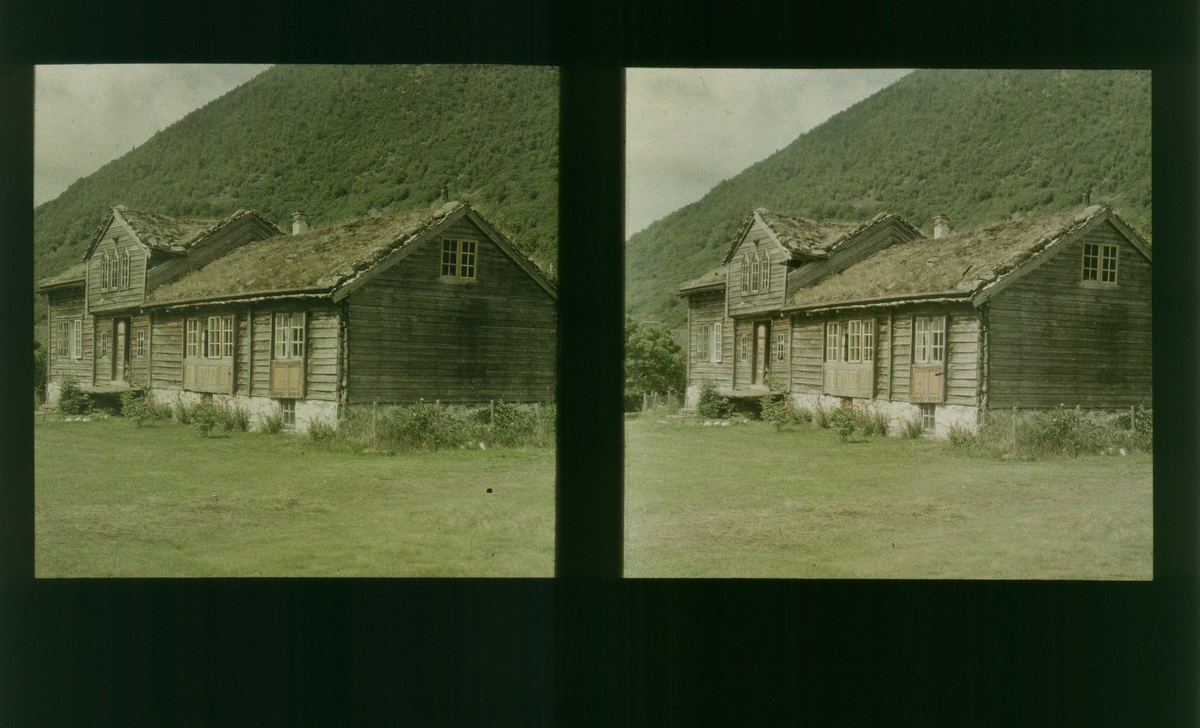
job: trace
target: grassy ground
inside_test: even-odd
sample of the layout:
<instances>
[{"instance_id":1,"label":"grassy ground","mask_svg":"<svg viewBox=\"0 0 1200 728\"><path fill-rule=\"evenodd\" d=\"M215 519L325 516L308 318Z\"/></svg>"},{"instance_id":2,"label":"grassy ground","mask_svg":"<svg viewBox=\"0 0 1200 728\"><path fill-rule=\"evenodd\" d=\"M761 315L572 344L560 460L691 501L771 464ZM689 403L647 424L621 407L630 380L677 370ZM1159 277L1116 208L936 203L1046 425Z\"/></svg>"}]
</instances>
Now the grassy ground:
<instances>
[{"instance_id":1,"label":"grassy ground","mask_svg":"<svg viewBox=\"0 0 1200 728\"><path fill-rule=\"evenodd\" d=\"M129 420L93 418L89 423L46 420L36 425L36 576L41 577L407 576L553 576L554 450L546 448L418 452L389 456L326 452L313 446L307 437L236 432L202 439L193 428L166 423L137 428Z\"/></svg>"},{"instance_id":2,"label":"grassy ground","mask_svg":"<svg viewBox=\"0 0 1200 728\"><path fill-rule=\"evenodd\" d=\"M842 443L834 433L809 426L782 432L762 423L717 427L660 423L651 419L626 422L626 576L639 577L959 578L968 579L1152 579L1152 456L1097 456L1029 462L975 458L961 454L943 441L875 437Z\"/></svg>"}]
</instances>

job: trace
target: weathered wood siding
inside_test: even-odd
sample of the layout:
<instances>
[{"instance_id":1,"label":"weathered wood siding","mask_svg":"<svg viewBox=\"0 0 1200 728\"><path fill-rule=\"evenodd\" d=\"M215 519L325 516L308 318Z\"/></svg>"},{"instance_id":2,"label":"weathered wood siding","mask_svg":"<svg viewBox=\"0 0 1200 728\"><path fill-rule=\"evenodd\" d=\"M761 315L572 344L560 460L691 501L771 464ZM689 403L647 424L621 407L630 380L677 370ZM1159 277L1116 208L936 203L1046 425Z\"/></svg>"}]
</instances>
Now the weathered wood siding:
<instances>
[{"instance_id":1,"label":"weathered wood siding","mask_svg":"<svg viewBox=\"0 0 1200 728\"><path fill-rule=\"evenodd\" d=\"M734 388L750 387L753 381L754 357L754 333L755 322L751 320L736 319L725 325L732 325L734 330L733 347L732 351L733 363ZM741 342L744 335L748 340L747 356L743 362L742 358L742 347Z\"/></svg>"},{"instance_id":2,"label":"weathered wood siding","mask_svg":"<svg viewBox=\"0 0 1200 728\"><path fill-rule=\"evenodd\" d=\"M94 359L94 386L99 387L105 387L112 384L112 370L114 357L115 337L113 318L109 316L94 316L94 330L93 335L95 343L94 351L96 355ZM102 352L100 343L104 333L108 335L107 352Z\"/></svg>"},{"instance_id":3,"label":"weathered wood siding","mask_svg":"<svg viewBox=\"0 0 1200 728\"><path fill-rule=\"evenodd\" d=\"M798 315L793 322L791 333L791 381L792 391L798 393L817 394L821 392L823 377L823 340L824 324L823 320Z\"/></svg>"},{"instance_id":4,"label":"weathered wood siding","mask_svg":"<svg viewBox=\"0 0 1200 728\"><path fill-rule=\"evenodd\" d=\"M270 366L272 357L273 323L274 310L257 304L253 311L253 338L251 359L252 365L252 386L251 395L256 396L268 396L270 381Z\"/></svg>"},{"instance_id":5,"label":"weathered wood siding","mask_svg":"<svg viewBox=\"0 0 1200 728\"><path fill-rule=\"evenodd\" d=\"M177 279L185 273L202 267L209 262L228 253L246 243L279 235L265 221L255 215L246 215L226 225L192 247L186 256L154 256L146 276L146 289L148 293L157 287Z\"/></svg>"},{"instance_id":6,"label":"weathered wood siding","mask_svg":"<svg viewBox=\"0 0 1200 728\"><path fill-rule=\"evenodd\" d=\"M882 310L877 313L875 318L876 334L875 356L876 358L874 391L876 399L890 399L890 368L894 345L890 338L892 334L891 327L895 323L889 324L888 312Z\"/></svg>"},{"instance_id":7,"label":"weathered wood siding","mask_svg":"<svg viewBox=\"0 0 1200 728\"><path fill-rule=\"evenodd\" d=\"M724 320L724 298L718 293L693 295L690 299L691 325L688 337L688 353L690 365L690 378L689 385L701 385L705 382L711 382L720 388L732 388L733 382L733 322ZM710 361L700 361L697 345L699 326L722 322L722 361L718 363ZM745 368L747 379L738 381L748 385L750 368Z\"/></svg>"},{"instance_id":8,"label":"weathered wood siding","mask_svg":"<svg viewBox=\"0 0 1200 728\"><path fill-rule=\"evenodd\" d=\"M382 271L348 297L348 399L350 403L409 402L420 399L467 403L501 399L512 401L545 401L555 397L556 335L556 301L470 221L464 217L443 233L447 237L471 238L477 241L476 279L471 282L440 277L441 237L435 237L418 244L404 259ZM334 368L327 375L334 381ZM337 332L330 328L328 338Z\"/></svg>"},{"instance_id":9,"label":"weathered wood siding","mask_svg":"<svg viewBox=\"0 0 1200 728\"><path fill-rule=\"evenodd\" d=\"M907 401L909 397L909 387L911 375L912 349L912 319L911 314L903 309L898 309L893 312L893 331L891 336L892 352L893 359L891 363L892 384L891 395L891 401Z\"/></svg>"},{"instance_id":10,"label":"weathered wood siding","mask_svg":"<svg viewBox=\"0 0 1200 728\"><path fill-rule=\"evenodd\" d=\"M89 311L93 313L114 311L140 305L144 298L146 263L147 255L144 248L137 244L128 228L114 219L88 260L87 269L87 284L89 300ZM124 251L128 251L130 258L129 286L122 288L101 290L103 261L105 253L112 255Z\"/></svg>"},{"instance_id":11,"label":"weathered wood siding","mask_svg":"<svg viewBox=\"0 0 1200 728\"><path fill-rule=\"evenodd\" d=\"M327 305L308 309L307 324L308 342L306 356L306 376L305 391L306 399L333 401L338 400L337 361L340 347L339 336L338 314L337 310Z\"/></svg>"},{"instance_id":12,"label":"weathered wood siding","mask_svg":"<svg viewBox=\"0 0 1200 728\"><path fill-rule=\"evenodd\" d=\"M148 342L145 350L141 356L138 355L137 344L138 331L143 332L148 338L149 332L149 316L145 314L136 314L131 317L130 328L130 344L129 349L130 359L128 383L133 387L140 388L147 385L149 373L150 352Z\"/></svg>"},{"instance_id":13,"label":"weathered wood siding","mask_svg":"<svg viewBox=\"0 0 1200 728\"><path fill-rule=\"evenodd\" d=\"M50 328L48 336L50 365L49 376L52 381L60 381L67 376L73 376L82 385L90 384L92 376L92 321L90 316L85 315L85 299L83 287L49 292L48 297ZM68 340L68 357L59 359L56 354L58 342L58 322L66 322L71 326L68 336L73 336L73 327L76 320L82 321L82 350L78 359L70 355L72 342Z\"/></svg>"},{"instance_id":14,"label":"weathered wood siding","mask_svg":"<svg viewBox=\"0 0 1200 728\"><path fill-rule=\"evenodd\" d=\"M787 273L786 261L789 256L762 225L756 221L752 226L730 260L726 283L729 299L729 311L731 315L750 315L762 312L772 312L780 308L784 301ZM761 285L758 293L742 289L742 269L747 255L752 255L755 251L769 256L771 263L767 266L770 280L769 290L765 290Z\"/></svg>"},{"instance_id":15,"label":"weathered wood siding","mask_svg":"<svg viewBox=\"0 0 1200 728\"><path fill-rule=\"evenodd\" d=\"M789 380L789 353L790 346L789 319L782 317L778 317L772 320L769 330L768 363L770 370L766 385L774 391L783 391L787 389ZM782 333L784 341L782 351L784 357L780 360L778 338Z\"/></svg>"},{"instance_id":16,"label":"weathered wood siding","mask_svg":"<svg viewBox=\"0 0 1200 728\"><path fill-rule=\"evenodd\" d=\"M1152 393L1152 353L1151 264L1109 224L1105 224L1059 250L1043 264L1014 282L985 304L989 309L989 408L1078 406L1101 408L1122 408L1141 403L1150 404ZM1115 286L1081 282L1082 242L1119 244L1118 282Z\"/></svg>"},{"instance_id":17,"label":"weathered wood siding","mask_svg":"<svg viewBox=\"0 0 1200 728\"><path fill-rule=\"evenodd\" d=\"M179 389L182 385L182 365L184 342L183 316L179 314L170 314L157 312L153 315L151 345L151 375L152 387L158 389Z\"/></svg>"},{"instance_id":18,"label":"weathered wood siding","mask_svg":"<svg viewBox=\"0 0 1200 728\"><path fill-rule=\"evenodd\" d=\"M947 350L945 404L975 406L979 404L980 383L979 378L979 317L972 311L960 312L956 310L947 317Z\"/></svg>"},{"instance_id":19,"label":"weathered wood siding","mask_svg":"<svg viewBox=\"0 0 1200 728\"><path fill-rule=\"evenodd\" d=\"M820 280L837 273L862 260L874 253L893 244L899 244L915 238L914 234L893 220L889 220L861 233L843 244L826 260L807 263L792 271L787 279L787 293L789 297L799 288L813 285Z\"/></svg>"}]
</instances>

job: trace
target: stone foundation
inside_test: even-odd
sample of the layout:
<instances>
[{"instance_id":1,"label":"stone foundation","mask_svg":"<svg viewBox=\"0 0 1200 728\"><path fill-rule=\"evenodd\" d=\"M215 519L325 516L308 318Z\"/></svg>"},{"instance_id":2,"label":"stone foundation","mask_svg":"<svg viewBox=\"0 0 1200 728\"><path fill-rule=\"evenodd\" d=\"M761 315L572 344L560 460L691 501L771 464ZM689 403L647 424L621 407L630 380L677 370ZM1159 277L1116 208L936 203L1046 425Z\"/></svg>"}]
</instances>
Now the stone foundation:
<instances>
[{"instance_id":1,"label":"stone foundation","mask_svg":"<svg viewBox=\"0 0 1200 728\"><path fill-rule=\"evenodd\" d=\"M819 406L829 410L843 406L844 400L849 399L852 404L873 411L885 411L889 417L889 435L898 436L903 432L904 423L921 417L920 409L917 404L901 401L891 401L860 398L844 398L821 394L793 393L790 398L795 406L813 409ZM977 430L979 419L977 407L972 406L937 404L935 414L935 429L931 434L936 437L943 438L947 437L951 427L955 425L967 428L973 432Z\"/></svg>"},{"instance_id":2,"label":"stone foundation","mask_svg":"<svg viewBox=\"0 0 1200 728\"><path fill-rule=\"evenodd\" d=\"M261 430L263 418L281 414L281 405L279 400L265 397L223 394L211 394L211 401L218 406L232 406L246 409L251 414L251 429ZM295 432L306 432L313 421L321 420L335 425L337 421L337 403L328 401L312 400L296 400L296 417ZM163 389L152 389L151 396L156 402L174 405L177 401L189 406L199 404L204 396L200 393L185 390Z\"/></svg>"}]
</instances>

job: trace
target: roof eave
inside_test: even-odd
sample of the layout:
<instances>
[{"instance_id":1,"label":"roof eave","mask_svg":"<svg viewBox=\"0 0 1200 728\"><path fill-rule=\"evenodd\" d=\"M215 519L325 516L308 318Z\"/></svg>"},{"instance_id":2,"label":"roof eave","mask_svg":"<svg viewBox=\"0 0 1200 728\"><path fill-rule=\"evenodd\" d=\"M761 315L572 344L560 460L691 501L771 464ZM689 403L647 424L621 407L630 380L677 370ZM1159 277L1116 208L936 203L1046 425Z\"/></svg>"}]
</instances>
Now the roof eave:
<instances>
[{"instance_id":1,"label":"roof eave","mask_svg":"<svg viewBox=\"0 0 1200 728\"><path fill-rule=\"evenodd\" d=\"M146 309L168 309L227 303L248 302L271 299L292 298L310 298L331 297L335 288L323 286L286 289L280 289L251 292L246 292L161 301L146 302L141 308Z\"/></svg>"},{"instance_id":2,"label":"roof eave","mask_svg":"<svg viewBox=\"0 0 1200 728\"><path fill-rule=\"evenodd\" d=\"M45 283L37 285L39 292L47 292L85 286L85 278L78 278L65 281L59 281L51 283Z\"/></svg>"},{"instance_id":3,"label":"roof eave","mask_svg":"<svg viewBox=\"0 0 1200 728\"><path fill-rule=\"evenodd\" d=\"M691 286L680 286L677 296L684 297L692 294L722 290L726 288L726 283L723 281Z\"/></svg>"},{"instance_id":4,"label":"roof eave","mask_svg":"<svg viewBox=\"0 0 1200 728\"><path fill-rule=\"evenodd\" d=\"M850 308L881 307L909 303L938 302L944 301L969 302L974 292L973 290L961 291L960 290L916 294L903 294L836 301L805 304L796 304L782 308L781 312L817 312L827 310Z\"/></svg>"}]
</instances>

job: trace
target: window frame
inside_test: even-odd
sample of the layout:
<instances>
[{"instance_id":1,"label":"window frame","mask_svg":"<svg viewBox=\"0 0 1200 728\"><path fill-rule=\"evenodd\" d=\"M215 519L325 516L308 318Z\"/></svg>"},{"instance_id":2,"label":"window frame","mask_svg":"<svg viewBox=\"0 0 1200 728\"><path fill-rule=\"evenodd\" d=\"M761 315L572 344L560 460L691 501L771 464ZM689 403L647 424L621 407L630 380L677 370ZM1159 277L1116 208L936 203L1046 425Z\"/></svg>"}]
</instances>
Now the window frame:
<instances>
[{"instance_id":1,"label":"window frame","mask_svg":"<svg viewBox=\"0 0 1200 728\"><path fill-rule=\"evenodd\" d=\"M97 352L97 358L107 358L109 355L109 341L111 332L106 329L100 331Z\"/></svg>"},{"instance_id":2,"label":"window frame","mask_svg":"<svg viewBox=\"0 0 1200 728\"><path fill-rule=\"evenodd\" d=\"M750 262L751 258L748 252L742 256L741 263L741 291L744 295L750 293Z\"/></svg>"},{"instance_id":3,"label":"window frame","mask_svg":"<svg viewBox=\"0 0 1200 728\"><path fill-rule=\"evenodd\" d=\"M139 328L135 331L134 354L134 358L145 358L147 351L147 332L145 328Z\"/></svg>"},{"instance_id":4,"label":"window frame","mask_svg":"<svg viewBox=\"0 0 1200 728\"><path fill-rule=\"evenodd\" d=\"M306 312L275 312L273 320L273 336L272 359L280 361L287 360L303 359L305 355L306 343Z\"/></svg>"},{"instance_id":5,"label":"window frame","mask_svg":"<svg viewBox=\"0 0 1200 728\"><path fill-rule=\"evenodd\" d=\"M770 258L769 251L763 250L761 253L761 258L759 263L760 269L760 293L769 293L771 289L770 270Z\"/></svg>"},{"instance_id":6,"label":"window frame","mask_svg":"<svg viewBox=\"0 0 1200 728\"><path fill-rule=\"evenodd\" d=\"M785 350L787 346L786 333L785 331L776 331L776 361L786 361Z\"/></svg>"},{"instance_id":7,"label":"window frame","mask_svg":"<svg viewBox=\"0 0 1200 728\"><path fill-rule=\"evenodd\" d=\"M919 411L923 432L936 432L936 415L937 403L918 403Z\"/></svg>"},{"instance_id":8,"label":"window frame","mask_svg":"<svg viewBox=\"0 0 1200 728\"><path fill-rule=\"evenodd\" d=\"M1119 245L1115 244L1101 244L1100 269L1100 282L1105 284L1114 285L1118 285L1118 271ZM1109 264L1111 260L1111 269Z\"/></svg>"},{"instance_id":9,"label":"window frame","mask_svg":"<svg viewBox=\"0 0 1200 728\"><path fill-rule=\"evenodd\" d=\"M201 345L200 322L200 318L189 318L185 320L185 349L184 354L185 358L200 358Z\"/></svg>"},{"instance_id":10,"label":"window frame","mask_svg":"<svg viewBox=\"0 0 1200 728\"><path fill-rule=\"evenodd\" d=\"M936 365L945 364L947 357L947 317L943 315L931 315L927 316L914 316L913 325L913 331L912 360L914 364L925 365ZM923 322L925 327L922 332L921 326ZM938 323L937 328L933 326L934 322Z\"/></svg>"},{"instance_id":11,"label":"window frame","mask_svg":"<svg viewBox=\"0 0 1200 728\"><path fill-rule=\"evenodd\" d=\"M741 332L739 340L739 361L744 362L750 362L750 334L746 332Z\"/></svg>"},{"instance_id":12,"label":"window frame","mask_svg":"<svg viewBox=\"0 0 1200 728\"><path fill-rule=\"evenodd\" d=\"M710 324L698 324L697 329L696 354L698 363L708 363L711 350L711 344L710 340L711 336Z\"/></svg>"},{"instance_id":13,"label":"window frame","mask_svg":"<svg viewBox=\"0 0 1200 728\"><path fill-rule=\"evenodd\" d=\"M754 251L752 259L750 277L750 293L758 293L760 286L760 278L759 259L758 252Z\"/></svg>"},{"instance_id":14,"label":"window frame","mask_svg":"<svg viewBox=\"0 0 1200 728\"><path fill-rule=\"evenodd\" d=\"M826 321L825 333L824 362L835 363L841 361L840 355L842 351L841 341L842 341L842 321Z\"/></svg>"},{"instance_id":15,"label":"window frame","mask_svg":"<svg viewBox=\"0 0 1200 728\"><path fill-rule=\"evenodd\" d=\"M121 249L120 258L120 275L119 288L123 290L130 288L130 252L128 247Z\"/></svg>"},{"instance_id":16,"label":"window frame","mask_svg":"<svg viewBox=\"0 0 1200 728\"><path fill-rule=\"evenodd\" d=\"M280 416L282 423L285 427L294 428L296 424L296 399L292 398L282 398L278 400L280 404Z\"/></svg>"},{"instance_id":17,"label":"window frame","mask_svg":"<svg viewBox=\"0 0 1200 728\"><path fill-rule=\"evenodd\" d=\"M723 363L723 322L713 322L710 340L710 361L713 363Z\"/></svg>"},{"instance_id":18,"label":"window frame","mask_svg":"<svg viewBox=\"0 0 1200 728\"><path fill-rule=\"evenodd\" d=\"M473 238L453 237L443 237L440 261L441 278L445 280L464 281L473 281L477 279L478 265L478 254L479 240Z\"/></svg>"}]
</instances>

